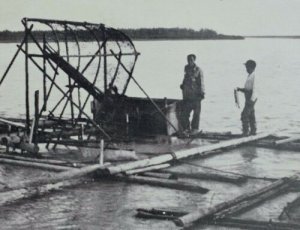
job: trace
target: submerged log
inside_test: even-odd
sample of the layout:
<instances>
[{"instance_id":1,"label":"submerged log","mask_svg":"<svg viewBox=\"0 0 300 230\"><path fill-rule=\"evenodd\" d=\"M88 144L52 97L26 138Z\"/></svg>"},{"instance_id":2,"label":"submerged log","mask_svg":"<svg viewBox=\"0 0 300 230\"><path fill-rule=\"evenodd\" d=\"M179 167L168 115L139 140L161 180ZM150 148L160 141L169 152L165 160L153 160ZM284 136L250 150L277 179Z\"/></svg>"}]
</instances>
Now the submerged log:
<instances>
[{"instance_id":1,"label":"submerged log","mask_svg":"<svg viewBox=\"0 0 300 230\"><path fill-rule=\"evenodd\" d=\"M0 158L9 159L26 161L31 162L43 163L53 165L70 166L70 165L76 167L81 167L86 166L86 164L75 162L71 162L59 160L52 159L40 158L25 157L9 154L1 154L0 152Z\"/></svg>"},{"instance_id":2,"label":"submerged log","mask_svg":"<svg viewBox=\"0 0 300 230\"><path fill-rule=\"evenodd\" d=\"M130 175L142 173L146 172L151 171L157 170L170 167L172 165L168 163L164 163L166 164L162 164L146 167L137 169L129 170L125 172L127 174L125 175Z\"/></svg>"},{"instance_id":3,"label":"submerged log","mask_svg":"<svg viewBox=\"0 0 300 230\"><path fill-rule=\"evenodd\" d=\"M140 174L143 176L150 177L158 178L169 179L178 179L178 177L174 176L175 175L169 173L153 172L148 172Z\"/></svg>"},{"instance_id":4,"label":"submerged log","mask_svg":"<svg viewBox=\"0 0 300 230\"><path fill-rule=\"evenodd\" d=\"M247 181L247 178L243 176L236 175L227 173L215 173L210 171L206 172L176 172L172 170L167 169L163 169L159 172L169 173L177 177L182 178L200 179L207 180L211 180L223 182L234 183L238 184L243 183Z\"/></svg>"},{"instance_id":5,"label":"submerged log","mask_svg":"<svg viewBox=\"0 0 300 230\"><path fill-rule=\"evenodd\" d=\"M142 184L146 184L154 186L169 188L174 189L187 191L196 192L203 194L208 192L209 190L198 185L194 183L192 183L180 181L165 179L159 178L161 179L141 176L125 176L118 175L111 177L117 180L119 180L134 183Z\"/></svg>"},{"instance_id":6,"label":"submerged log","mask_svg":"<svg viewBox=\"0 0 300 230\"><path fill-rule=\"evenodd\" d=\"M174 221L177 226L189 226L193 224L195 222L201 220L206 217L214 215L216 213L229 208L233 206L246 200L254 199L254 198L259 196L269 191L276 190L280 189L283 185L293 182L299 178L295 175L287 179L288 178L281 179L274 182L269 185L262 188L258 190L243 194L233 199L216 205L207 209L199 209L184 216L179 218Z\"/></svg>"},{"instance_id":7,"label":"submerged log","mask_svg":"<svg viewBox=\"0 0 300 230\"><path fill-rule=\"evenodd\" d=\"M34 168L43 169L51 171L55 171L59 172L63 171L71 169L69 168L71 167L56 165L54 165L42 163L32 162L20 160L8 159L0 158L0 163L16 165L18 166L22 166Z\"/></svg>"},{"instance_id":8,"label":"submerged log","mask_svg":"<svg viewBox=\"0 0 300 230\"><path fill-rule=\"evenodd\" d=\"M206 157L211 155L211 152L219 149L231 147L239 145L264 138L270 135L269 133L265 134L260 134L253 136L246 137L230 140L224 141L216 144L200 146L194 148L175 151L169 154L165 154L148 159L141 160L109 167L108 168L109 173L113 175L119 173L130 170L140 168L147 167L164 163L174 160L180 159L188 157L195 155L199 155L202 157Z\"/></svg>"}]
</instances>

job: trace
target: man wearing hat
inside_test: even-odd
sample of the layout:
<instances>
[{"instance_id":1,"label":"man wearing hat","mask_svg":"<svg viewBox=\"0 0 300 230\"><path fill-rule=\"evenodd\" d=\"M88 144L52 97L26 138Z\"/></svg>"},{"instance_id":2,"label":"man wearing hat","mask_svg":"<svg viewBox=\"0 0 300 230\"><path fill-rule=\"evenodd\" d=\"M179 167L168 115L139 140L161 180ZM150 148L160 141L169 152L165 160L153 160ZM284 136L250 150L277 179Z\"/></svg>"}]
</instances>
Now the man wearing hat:
<instances>
[{"instance_id":1,"label":"man wearing hat","mask_svg":"<svg viewBox=\"0 0 300 230\"><path fill-rule=\"evenodd\" d=\"M247 136L250 135L255 135L256 133L256 126L255 111L254 107L257 100L255 90L255 73L254 73L256 66L256 62L252 60L248 60L245 64L246 70L248 74L247 80L246 80L244 88L237 88L237 90L243 92L245 96L245 105L243 110L241 116L243 135ZM250 133L249 130L249 126L250 128Z\"/></svg>"},{"instance_id":2,"label":"man wearing hat","mask_svg":"<svg viewBox=\"0 0 300 230\"><path fill-rule=\"evenodd\" d=\"M184 69L184 78L182 84L179 86L182 90L183 97L182 106L181 123L182 127L184 133L189 134L195 134L199 132L199 126L201 107L201 100L204 99L204 93L205 95L204 88L203 75L202 71L195 63L196 58L195 54L189 54L187 57L187 64ZM193 110L193 116L192 120L191 125L189 120L190 114Z\"/></svg>"}]
</instances>

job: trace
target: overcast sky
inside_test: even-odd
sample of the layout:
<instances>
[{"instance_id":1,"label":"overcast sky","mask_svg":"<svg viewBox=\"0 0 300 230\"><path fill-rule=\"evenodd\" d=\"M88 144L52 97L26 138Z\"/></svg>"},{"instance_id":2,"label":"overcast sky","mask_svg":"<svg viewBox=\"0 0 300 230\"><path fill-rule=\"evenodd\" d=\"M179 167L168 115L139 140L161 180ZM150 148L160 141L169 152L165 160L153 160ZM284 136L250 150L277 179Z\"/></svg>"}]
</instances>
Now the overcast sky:
<instances>
[{"instance_id":1,"label":"overcast sky","mask_svg":"<svg viewBox=\"0 0 300 230\"><path fill-rule=\"evenodd\" d=\"M135 28L144 27L148 28L159 27L184 27L196 29L205 28L215 29L218 33L241 35L300 35L300 0L0 0L0 30L23 30L20 20L24 17L55 19L83 21L104 23L108 26L119 28Z\"/></svg>"}]
</instances>

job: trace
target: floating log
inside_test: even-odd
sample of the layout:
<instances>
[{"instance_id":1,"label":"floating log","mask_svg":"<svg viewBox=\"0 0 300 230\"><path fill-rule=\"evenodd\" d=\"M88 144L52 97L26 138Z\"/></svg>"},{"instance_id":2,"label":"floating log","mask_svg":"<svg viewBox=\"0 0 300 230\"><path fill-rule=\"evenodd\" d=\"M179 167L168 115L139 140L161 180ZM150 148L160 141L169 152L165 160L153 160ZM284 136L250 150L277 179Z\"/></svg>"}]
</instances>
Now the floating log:
<instances>
[{"instance_id":1,"label":"floating log","mask_svg":"<svg viewBox=\"0 0 300 230\"><path fill-rule=\"evenodd\" d=\"M0 158L0 163L16 165L21 166L36 168L41 169L45 169L51 171L55 171L59 172L63 171L68 170L71 168L69 167L57 165L54 165L42 163L33 162L18 160L8 159Z\"/></svg>"},{"instance_id":2,"label":"floating log","mask_svg":"<svg viewBox=\"0 0 300 230\"><path fill-rule=\"evenodd\" d=\"M140 174L143 176L150 177L158 178L169 179L177 179L179 178L169 173L153 172L148 172Z\"/></svg>"},{"instance_id":3,"label":"floating log","mask_svg":"<svg viewBox=\"0 0 300 230\"><path fill-rule=\"evenodd\" d=\"M15 121L11 121L7 119L3 118L0 118L0 122L2 122L2 123L17 127L22 128L24 128L25 130L26 126L25 123L23 123Z\"/></svg>"},{"instance_id":4,"label":"floating log","mask_svg":"<svg viewBox=\"0 0 300 230\"><path fill-rule=\"evenodd\" d=\"M24 188L14 190L10 191L0 192L0 206L2 205L6 205L19 200L34 197L38 195L39 196L48 193L52 191L59 190L63 188L72 186L84 183L86 181L81 178L79 179L75 179L66 181L62 181L57 183L51 184L47 184L34 187Z\"/></svg>"},{"instance_id":5,"label":"floating log","mask_svg":"<svg viewBox=\"0 0 300 230\"><path fill-rule=\"evenodd\" d=\"M164 179L153 178L141 176L126 176L116 175L109 178L113 178L117 180L141 184L146 184L154 186L162 187L180 190L195 192L203 194L208 192L209 190L198 185L198 184L180 181Z\"/></svg>"},{"instance_id":6,"label":"floating log","mask_svg":"<svg viewBox=\"0 0 300 230\"><path fill-rule=\"evenodd\" d=\"M173 160L180 159L188 157L195 155L199 155L202 157L206 157L212 154L211 152L219 149L231 147L239 145L260 139L268 136L271 134L260 134L253 136L246 137L230 140L224 141L216 144L208 145L201 146L189 149L175 151L169 154L165 154L151 158L137 161L118 165L109 167L107 169L109 173L113 175L122 172L138 168L148 167L154 165L165 163Z\"/></svg>"},{"instance_id":7,"label":"floating log","mask_svg":"<svg viewBox=\"0 0 300 230\"><path fill-rule=\"evenodd\" d=\"M269 191L278 189L279 188L286 184L290 183L298 179L298 175L296 175L287 179L287 178L280 179L274 182L269 185L262 188L258 190L243 194L231 200L224 202L221 203L207 209L199 209L184 216L179 218L174 221L177 226L189 226L193 224L195 222L201 220L206 217L214 215L216 213L229 208L233 206L246 200L253 199L256 197L261 195Z\"/></svg>"},{"instance_id":8,"label":"floating log","mask_svg":"<svg viewBox=\"0 0 300 230\"><path fill-rule=\"evenodd\" d=\"M167 168L171 166L171 164L167 163L163 164L162 164L146 167L137 169L129 170L125 172L127 174L125 175L130 175L142 173L150 171L152 171L160 169Z\"/></svg>"},{"instance_id":9,"label":"floating log","mask_svg":"<svg viewBox=\"0 0 300 230\"><path fill-rule=\"evenodd\" d=\"M203 225L215 225L228 227L232 227L244 229L267 230L272 229L289 230L300 229L300 225L296 223L287 223L275 221L260 221L248 219L226 218L221 219L213 219L213 221L203 221ZM176 211L165 209L146 209L140 208L136 210L137 212L136 217L141 218L153 219L168 220L173 220L187 214L187 212L181 211Z\"/></svg>"},{"instance_id":10,"label":"floating log","mask_svg":"<svg viewBox=\"0 0 300 230\"><path fill-rule=\"evenodd\" d=\"M277 145L278 145L291 142L295 141L300 140L300 136L293 136L295 137L284 138L286 139L275 141L274 144Z\"/></svg>"},{"instance_id":11,"label":"floating log","mask_svg":"<svg viewBox=\"0 0 300 230\"><path fill-rule=\"evenodd\" d=\"M288 189L290 186L290 184L284 184L284 185L280 187L269 191L255 198L250 200L246 200L216 214L215 217L217 219L221 219L223 218L232 216L236 214L241 214L247 211L253 207L257 205L261 204L265 201L269 199L274 198L284 192L288 191Z\"/></svg>"},{"instance_id":12,"label":"floating log","mask_svg":"<svg viewBox=\"0 0 300 230\"><path fill-rule=\"evenodd\" d=\"M225 219L215 220L206 224L211 224L221 226L237 228L242 229L246 229L267 230L274 229L287 230L291 230L300 229L300 225L296 223L287 223L275 221L262 221L245 219L229 218L223 218Z\"/></svg>"},{"instance_id":13,"label":"floating log","mask_svg":"<svg viewBox=\"0 0 300 230\"><path fill-rule=\"evenodd\" d=\"M292 201L287 203L287 204L283 209L281 213L278 218L280 220L294 220L293 213L299 213L300 200L300 196L297 197L297 198ZM297 193L299 191L298 189ZM298 215L299 217L299 214Z\"/></svg>"},{"instance_id":14,"label":"floating log","mask_svg":"<svg viewBox=\"0 0 300 230\"><path fill-rule=\"evenodd\" d=\"M28 180L19 182L11 183L8 185L8 189L11 190L26 188L37 186L44 184L51 184L59 182L66 180L77 178L84 176L107 167L107 164L101 165L96 164L98 165L91 165L78 169L68 168L68 170L60 173L48 176L40 177L36 179L32 180ZM1 198L1 194L0 192L0 196Z\"/></svg>"},{"instance_id":15,"label":"floating log","mask_svg":"<svg viewBox=\"0 0 300 230\"><path fill-rule=\"evenodd\" d=\"M174 171L171 169L163 169L159 172L169 173L177 177L182 178L200 179L207 180L211 180L225 182L234 183L238 184L243 183L247 181L247 178L243 176L236 175L227 173L214 173L210 171L206 172L178 172Z\"/></svg>"}]
</instances>

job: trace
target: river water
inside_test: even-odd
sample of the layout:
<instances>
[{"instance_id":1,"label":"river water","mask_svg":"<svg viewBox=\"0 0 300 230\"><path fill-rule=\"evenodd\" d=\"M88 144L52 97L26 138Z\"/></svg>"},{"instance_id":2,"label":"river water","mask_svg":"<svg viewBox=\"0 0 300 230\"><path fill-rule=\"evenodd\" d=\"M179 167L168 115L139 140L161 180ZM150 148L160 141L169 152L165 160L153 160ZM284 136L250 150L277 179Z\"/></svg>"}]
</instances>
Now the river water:
<instances>
[{"instance_id":1,"label":"river water","mask_svg":"<svg viewBox=\"0 0 300 230\"><path fill-rule=\"evenodd\" d=\"M148 94L154 97L180 98L181 94L179 86L183 77L183 69L186 62L186 55L194 52L197 56L197 64L203 69L206 92L206 97L202 104L201 123L201 129L209 131L225 131L240 132L240 114L241 110L234 106L233 89L238 86L243 86L247 75L243 63L250 58L257 62L256 81L258 100L256 107L258 131L278 130L282 133L300 133L300 107L298 103L300 92L300 42L296 39L246 39L233 41L135 41L136 48L141 53L135 69L134 76L143 87ZM142 220L134 217L136 208L175 207L181 210L193 210L199 207L207 207L238 195L245 191L264 185L265 181L250 182L241 187L228 184L204 182L199 183L212 191L204 195L155 187L128 184L118 182L99 181L82 185L39 198L0 208L1 229L177 229L173 223L168 221ZM193 161L193 163L225 170L261 177L281 177L291 175L299 170L300 153L284 152L251 147L232 150L225 154L200 161ZM7 78L0 89L0 116L24 116L24 58L18 58ZM287 202L291 201L297 194L292 193L273 200L254 210L244 214L243 217L265 220L276 219ZM38 176L45 173L38 170L32 170L8 166L1 166L1 171L6 182ZM16 49L16 44L0 44L1 51L0 68L2 74ZM127 93L132 96L144 96L132 82ZM185 170L197 170L197 166L185 165ZM210 226L205 229L215 229Z\"/></svg>"}]
</instances>

